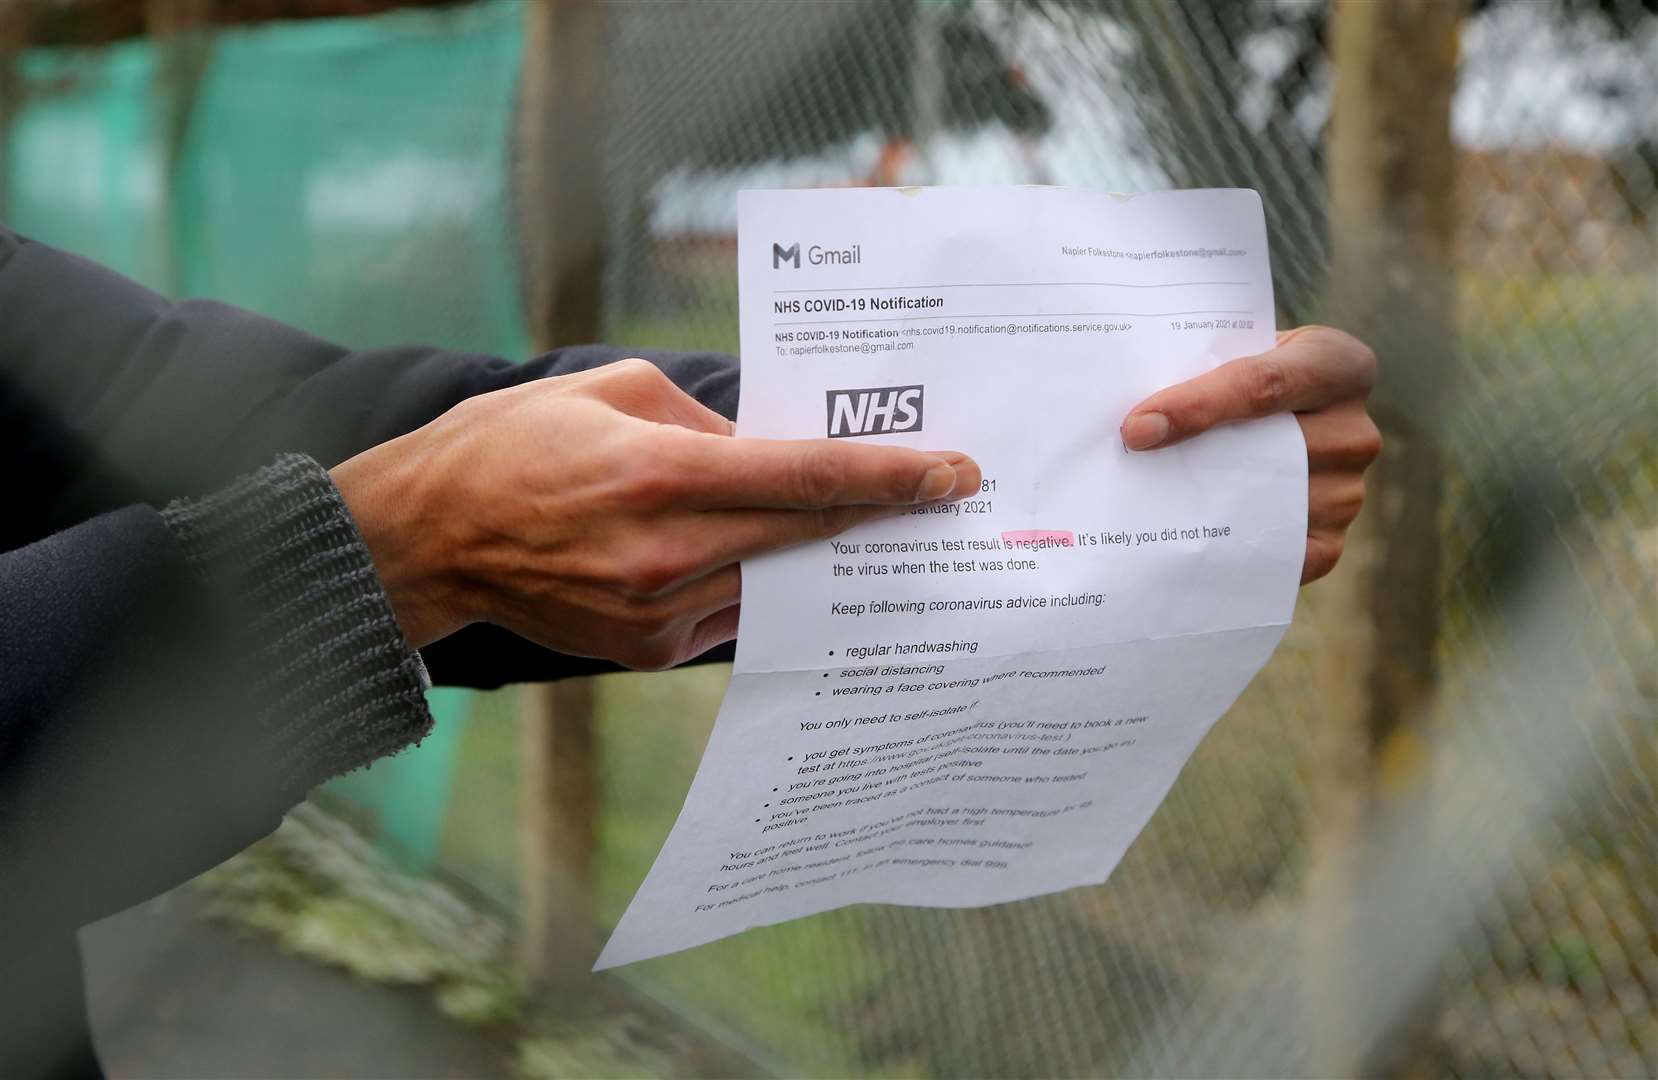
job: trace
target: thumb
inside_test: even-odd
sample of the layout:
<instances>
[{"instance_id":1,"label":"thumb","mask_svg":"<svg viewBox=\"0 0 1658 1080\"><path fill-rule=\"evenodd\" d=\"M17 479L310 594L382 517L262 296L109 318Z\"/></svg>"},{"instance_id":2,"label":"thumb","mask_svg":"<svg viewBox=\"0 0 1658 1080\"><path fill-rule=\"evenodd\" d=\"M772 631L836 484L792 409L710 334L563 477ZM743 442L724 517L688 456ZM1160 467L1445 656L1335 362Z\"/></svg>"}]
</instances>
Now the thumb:
<instances>
[{"instance_id":1,"label":"thumb","mask_svg":"<svg viewBox=\"0 0 1658 1080\"><path fill-rule=\"evenodd\" d=\"M1264 355L1235 359L1207 373L1153 394L1131 410L1120 427L1125 449L1140 451L1174 445L1200 434L1221 423L1252 418L1279 411L1284 379L1283 368Z\"/></svg>"},{"instance_id":2,"label":"thumb","mask_svg":"<svg viewBox=\"0 0 1658 1080\"><path fill-rule=\"evenodd\" d=\"M1325 327L1311 326L1284 333L1276 347L1260 354L1236 359L1197 377L1154 394L1135 407L1124 420L1121 431L1127 450L1146 450L1180 443L1222 423L1252 419L1287 411L1299 412L1316 410L1349 398L1363 398L1375 380L1375 359L1368 349L1350 335Z\"/></svg>"}]
</instances>

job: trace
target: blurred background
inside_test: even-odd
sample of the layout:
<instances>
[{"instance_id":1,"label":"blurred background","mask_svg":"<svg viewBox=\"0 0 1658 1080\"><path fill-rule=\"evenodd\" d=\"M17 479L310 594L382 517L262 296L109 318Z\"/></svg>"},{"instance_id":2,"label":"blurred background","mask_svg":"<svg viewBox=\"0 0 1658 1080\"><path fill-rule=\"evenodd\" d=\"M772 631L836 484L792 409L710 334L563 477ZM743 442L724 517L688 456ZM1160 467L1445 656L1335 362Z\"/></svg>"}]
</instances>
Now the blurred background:
<instances>
[{"instance_id":1,"label":"blurred background","mask_svg":"<svg viewBox=\"0 0 1658 1080\"><path fill-rule=\"evenodd\" d=\"M0 217L17 230L112 265L166 293L226 299L353 346L419 341L516 357L573 341L736 350L734 193L744 187L1035 182L1115 190L1238 184L1259 189L1267 206L1281 327L1325 320L1365 336L1383 361L1375 408L1389 441L1343 567L1308 590L1278 656L1209 738L1108 884L984 910L845 909L594 977L587 966L668 834L728 677L717 668L476 694L432 692L439 728L423 747L321 790L272 838L203 880L85 932L99 1046L115 1075L936 1076L1175 1075L1658 1076L1658 5L1651 0L1395 0L1391 3L1194 0L848 0L838 3L395 3L388 0L0 0Z\"/></svg>"}]
</instances>

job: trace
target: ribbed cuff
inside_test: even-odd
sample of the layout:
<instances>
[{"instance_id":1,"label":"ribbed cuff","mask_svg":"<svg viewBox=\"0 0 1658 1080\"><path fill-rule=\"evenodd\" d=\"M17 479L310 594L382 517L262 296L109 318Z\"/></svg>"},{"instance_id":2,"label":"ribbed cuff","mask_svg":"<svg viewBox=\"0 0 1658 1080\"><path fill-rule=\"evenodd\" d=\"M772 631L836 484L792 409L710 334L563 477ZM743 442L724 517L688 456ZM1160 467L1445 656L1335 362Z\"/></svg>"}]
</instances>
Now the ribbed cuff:
<instances>
[{"instance_id":1,"label":"ribbed cuff","mask_svg":"<svg viewBox=\"0 0 1658 1080\"><path fill-rule=\"evenodd\" d=\"M328 472L308 456L286 453L267 466L202 499L176 500L161 515L186 551L187 558L237 606L236 623L246 631L250 695L265 761L287 793L296 799L318 783L420 742L433 726L422 689L429 684L421 659L402 636L365 544Z\"/></svg>"}]
</instances>

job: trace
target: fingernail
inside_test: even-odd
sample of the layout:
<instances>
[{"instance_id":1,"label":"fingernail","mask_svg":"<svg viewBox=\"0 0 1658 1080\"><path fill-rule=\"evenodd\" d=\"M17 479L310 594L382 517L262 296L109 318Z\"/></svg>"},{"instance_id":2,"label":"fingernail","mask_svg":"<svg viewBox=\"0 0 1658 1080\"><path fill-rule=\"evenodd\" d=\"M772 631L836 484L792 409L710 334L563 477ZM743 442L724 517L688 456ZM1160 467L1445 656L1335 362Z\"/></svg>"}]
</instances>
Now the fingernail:
<instances>
[{"instance_id":1,"label":"fingernail","mask_svg":"<svg viewBox=\"0 0 1658 1080\"><path fill-rule=\"evenodd\" d=\"M924 475L916 494L917 501L930 501L942 498L954 488L956 480L956 471L951 465L941 462L930 467Z\"/></svg>"},{"instance_id":2,"label":"fingernail","mask_svg":"<svg viewBox=\"0 0 1658 1080\"><path fill-rule=\"evenodd\" d=\"M1150 450L1160 445L1169 437L1171 424L1167 416L1159 412L1148 412L1130 415L1122 425L1121 434L1125 449L1133 451Z\"/></svg>"}]
</instances>

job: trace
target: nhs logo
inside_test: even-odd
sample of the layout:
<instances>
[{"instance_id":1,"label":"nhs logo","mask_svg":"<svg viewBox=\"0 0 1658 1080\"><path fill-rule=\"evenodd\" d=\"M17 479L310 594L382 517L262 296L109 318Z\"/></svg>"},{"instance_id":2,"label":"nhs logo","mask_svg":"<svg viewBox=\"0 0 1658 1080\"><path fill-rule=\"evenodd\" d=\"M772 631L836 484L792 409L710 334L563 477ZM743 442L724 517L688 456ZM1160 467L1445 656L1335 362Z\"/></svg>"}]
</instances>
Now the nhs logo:
<instances>
[{"instance_id":1,"label":"nhs logo","mask_svg":"<svg viewBox=\"0 0 1658 1080\"><path fill-rule=\"evenodd\" d=\"M828 437L833 438L916 431L922 428L924 387L920 385L838 390L827 391Z\"/></svg>"}]
</instances>

